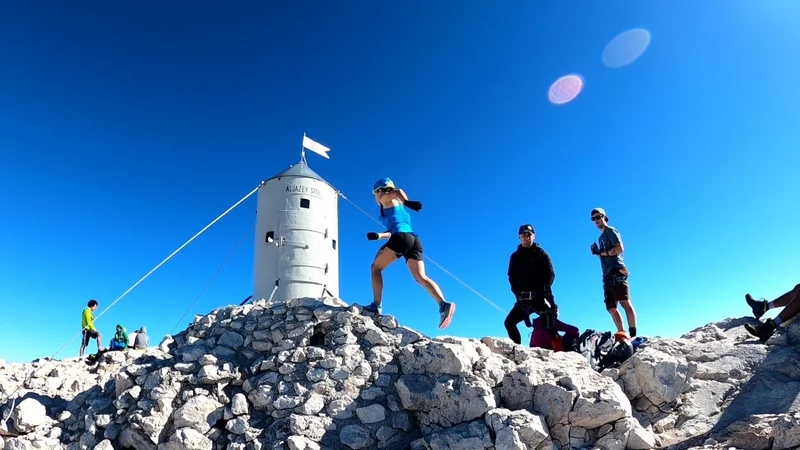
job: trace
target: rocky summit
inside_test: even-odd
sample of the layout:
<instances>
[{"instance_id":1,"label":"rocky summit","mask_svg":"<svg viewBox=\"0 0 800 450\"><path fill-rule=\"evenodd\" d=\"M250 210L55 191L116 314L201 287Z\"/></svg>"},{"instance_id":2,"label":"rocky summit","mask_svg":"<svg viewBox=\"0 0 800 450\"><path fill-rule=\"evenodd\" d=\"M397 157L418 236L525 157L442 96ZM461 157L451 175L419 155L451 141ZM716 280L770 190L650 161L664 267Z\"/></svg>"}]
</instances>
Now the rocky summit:
<instances>
[{"instance_id":1,"label":"rocky summit","mask_svg":"<svg viewBox=\"0 0 800 450\"><path fill-rule=\"evenodd\" d=\"M215 450L310 449L606 449L695 448L788 449L800 445L800 369L795 344L800 338L800 327L791 324L764 345L748 335L741 325L754 319L730 319L697 329L677 339L652 338L619 368L596 373L579 353L526 348L503 338L470 339L450 337L430 338L400 325L390 314L378 317L335 299L302 299L279 305L255 304L225 307L196 318L186 330L145 351L107 352L93 365L77 358L60 361L40 360L24 364L0 363L0 450L55 449Z\"/></svg>"}]
</instances>

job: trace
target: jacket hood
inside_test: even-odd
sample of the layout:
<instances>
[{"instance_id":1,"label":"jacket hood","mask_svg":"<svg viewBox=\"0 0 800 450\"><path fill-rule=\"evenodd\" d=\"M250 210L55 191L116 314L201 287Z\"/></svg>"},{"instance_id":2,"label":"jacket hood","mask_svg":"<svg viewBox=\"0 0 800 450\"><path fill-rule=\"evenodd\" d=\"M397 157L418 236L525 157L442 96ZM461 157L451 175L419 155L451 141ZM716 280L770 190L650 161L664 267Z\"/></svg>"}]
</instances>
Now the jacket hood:
<instances>
[{"instance_id":1,"label":"jacket hood","mask_svg":"<svg viewBox=\"0 0 800 450\"><path fill-rule=\"evenodd\" d=\"M535 243L532 243L531 247L523 247L523 245L522 244L518 244L517 250L520 251L531 251L539 248L539 247L538 243L534 242Z\"/></svg>"},{"instance_id":2,"label":"jacket hood","mask_svg":"<svg viewBox=\"0 0 800 450\"><path fill-rule=\"evenodd\" d=\"M138 331L138 333L142 333L146 334L147 332L145 327L143 325Z\"/></svg>"}]
</instances>

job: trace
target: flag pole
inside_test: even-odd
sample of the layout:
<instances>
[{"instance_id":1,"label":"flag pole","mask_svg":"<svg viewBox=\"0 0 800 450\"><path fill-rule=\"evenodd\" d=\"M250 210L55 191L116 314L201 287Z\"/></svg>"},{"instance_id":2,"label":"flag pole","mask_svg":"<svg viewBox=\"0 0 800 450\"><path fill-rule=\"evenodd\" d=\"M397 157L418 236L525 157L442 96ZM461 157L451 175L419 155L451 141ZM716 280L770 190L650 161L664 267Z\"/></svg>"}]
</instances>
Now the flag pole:
<instances>
[{"instance_id":1,"label":"flag pole","mask_svg":"<svg viewBox=\"0 0 800 450\"><path fill-rule=\"evenodd\" d=\"M304 145L306 134L304 131L303 136L303 143L301 143L301 162L302 162L307 165L307 162L305 156L305 149Z\"/></svg>"}]
</instances>

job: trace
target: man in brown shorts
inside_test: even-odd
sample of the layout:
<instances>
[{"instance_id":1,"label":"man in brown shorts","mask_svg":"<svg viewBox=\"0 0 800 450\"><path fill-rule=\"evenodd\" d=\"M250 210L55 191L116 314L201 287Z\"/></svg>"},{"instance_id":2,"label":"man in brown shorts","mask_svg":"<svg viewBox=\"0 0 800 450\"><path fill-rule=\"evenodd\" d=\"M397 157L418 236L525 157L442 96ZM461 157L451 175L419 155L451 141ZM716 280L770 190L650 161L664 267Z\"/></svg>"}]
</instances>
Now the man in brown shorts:
<instances>
[{"instance_id":1,"label":"man in brown shorts","mask_svg":"<svg viewBox=\"0 0 800 450\"><path fill-rule=\"evenodd\" d=\"M599 256L603 274L603 284L605 305L615 324L618 331L624 333L624 327L621 315L618 310L617 303L621 304L626 313L629 329L630 337L636 337L636 314L630 300L628 279L628 270L623 260L622 254L624 250L621 235L617 229L607 224L609 220L603 208L596 208L591 211L591 219L601 232L598 243L592 243L591 250L592 255Z\"/></svg>"}]
</instances>

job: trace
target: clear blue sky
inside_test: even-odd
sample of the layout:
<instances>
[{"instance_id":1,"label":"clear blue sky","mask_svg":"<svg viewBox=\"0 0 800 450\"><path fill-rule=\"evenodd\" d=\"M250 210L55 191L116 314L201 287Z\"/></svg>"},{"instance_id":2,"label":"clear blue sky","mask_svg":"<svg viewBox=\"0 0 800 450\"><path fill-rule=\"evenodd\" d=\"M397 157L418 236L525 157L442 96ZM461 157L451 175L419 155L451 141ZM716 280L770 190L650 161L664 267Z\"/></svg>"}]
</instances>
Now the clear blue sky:
<instances>
[{"instance_id":1,"label":"clear blue sky","mask_svg":"<svg viewBox=\"0 0 800 450\"><path fill-rule=\"evenodd\" d=\"M412 217L429 256L508 312L513 302L505 273L520 223L533 223L538 241L552 256L556 271L555 294L566 322L608 331L614 326L603 305L599 262L588 250L599 234L589 219L591 208L602 205L623 235L640 335L676 336L711 321L749 314L742 295L774 297L800 282L797 191L800 86L793 80L800 69L800 4L791 1L715 2L587 2L581 7L555 2L424 2L416 5L370 1L265 3L165 2L3 3L0 7L0 305L0 357L13 362L51 355L80 329L80 314L89 298L100 300L100 312L170 253L262 181L298 161L302 132L332 148L330 161L309 153L310 166L362 207L377 213L370 191L373 180L387 175L426 207ZM154 345L171 329L255 219L253 196L153 274L97 321L107 343L117 322L133 330L147 325ZM369 265L380 244L364 239L375 223L340 200L341 297L349 303L370 302ZM399 261L385 271L384 312L431 336L439 335L435 304ZM459 309L446 334L469 337L504 336L503 314L431 264L427 271ZM252 289L252 234L185 318L179 331L196 315L245 299ZM633 64L616 69L603 66L602 49L616 34L632 28L646 28L653 38L647 51ZM586 80L583 92L572 102L558 107L547 101L547 89L560 75L578 73ZM79 338L57 356L77 356Z\"/></svg>"}]
</instances>

